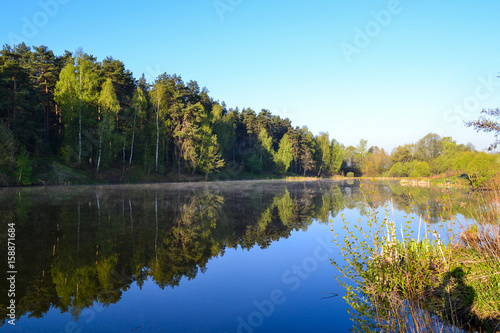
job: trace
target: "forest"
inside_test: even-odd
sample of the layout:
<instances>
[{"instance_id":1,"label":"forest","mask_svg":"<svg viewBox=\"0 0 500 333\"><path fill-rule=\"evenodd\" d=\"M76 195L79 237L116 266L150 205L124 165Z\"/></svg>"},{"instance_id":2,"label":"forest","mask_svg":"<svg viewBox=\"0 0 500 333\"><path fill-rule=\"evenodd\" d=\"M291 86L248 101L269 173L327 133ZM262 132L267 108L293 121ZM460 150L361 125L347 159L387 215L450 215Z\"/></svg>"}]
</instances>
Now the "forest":
<instances>
[{"instance_id":1,"label":"forest","mask_svg":"<svg viewBox=\"0 0 500 333\"><path fill-rule=\"evenodd\" d=\"M315 135L305 126L293 126L290 120L273 114L267 109L256 111L249 108L232 108L210 96L207 88L201 88L196 81L184 82L180 75L163 73L152 82L147 82L144 74L137 80L121 61L108 56L101 61L81 50L55 55L47 46L29 47L23 43L15 46L4 45L0 55L0 186L73 183L200 180L207 179L240 179L292 175L322 177L342 176L429 177L463 177L475 187L484 186L498 173L499 155L476 151L472 144L459 144L451 138L430 133L415 143L399 145L390 152L376 146L369 146L367 140L361 139L357 146L345 146L325 132Z\"/></svg>"}]
</instances>

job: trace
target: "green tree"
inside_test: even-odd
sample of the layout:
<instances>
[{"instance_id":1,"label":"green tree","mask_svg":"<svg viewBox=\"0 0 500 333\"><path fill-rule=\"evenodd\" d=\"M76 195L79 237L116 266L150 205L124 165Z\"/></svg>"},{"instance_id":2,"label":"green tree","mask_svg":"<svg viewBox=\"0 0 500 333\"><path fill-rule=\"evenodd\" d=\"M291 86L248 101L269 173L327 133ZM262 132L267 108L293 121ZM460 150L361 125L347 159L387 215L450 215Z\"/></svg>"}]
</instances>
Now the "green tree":
<instances>
[{"instance_id":1,"label":"green tree","mask_svg":"<svg viewBox=\"0 0 500 333\"><path fill-rule=\"evenodd\" d=\"M398 162L405 163L410 162L413 160L414 156L414 151L415 149L413 144L405 144L405 145L394 148L391 154L391 163L394 164Z\"/></svg>"},{"instance_id":2,"label":"green tree","mask_svg":"<svg viewBox=\"0 0 500 333\"><path fill-rule=\"evenodd\" d=\"M7 125L0 121L0 169L7 168L5 169L10 169L14 166L15 162L15 157L18 147L17 149L18 144L15 139L13 133L9 129Z\"/></svg>"},{"instance_id":3,"label":"green tree","mask_svg":"<svg viewBox=\"0 0 500 333\"><path fill-rule=\"evenodd\" d=\"M393 165L392 166L389 171L389 176L394 177L405 177L409 176L407 167L400 162L398 162Z\"/></svg>"},{"instance_id":4,"label":"green tree","mask_svg":"<svg viewBox=\"0 0 500 333\"><path fill-rule=\"evenodd\" d=\"M317 164L318 166L319 164L318 175L325 174L323 175L328 175L331 170L330 165L331 167L332 158L330 146L329 133L320 132L317 138L317 151L318 155Z\"/></svg>"},{"instance_id":5,"label":"green tree","mask_svg":"<svg viewBox=\"0 0 500 333\"><path fill-rule=\"evenodd\" d=\"M362 171L364 176L377 176L382 175L388 170L390 165L390 161L389 157L383 148L381 149L376 146L370 148L367 156L366 156Z\"/></svg>"},{"instance_id":6,"label":"green tree","mask_svg":"<svg viewBox=\"0 0 500 333\"><path fill-rule=\"evenodd\" d=\"M226 113L222 105L215 103L213 106L212 114L213 130L214 134L217 135L218 142L220 147L220 151L222 155L226 161L231 161L235 162L236 130L236 123L238 119L234 113Z\"/></svg>"},{"instance_id":7,"label":"green tree","mask_svg":"<svg viewBox=\"0 0 500 333\"><path fill-rule=\"evenodd\" d=\"M82 147L81 138L81 109L79 108L80 102L79 88L77 79L76 70L73 62L69 62L61 71L58 82L56 83L55 94L55 99L61 112L63 123L64 121L66 132L66 142L74 142L74 134L78 135L77 145L78 155L77 164L81 164ZM77 127L78 131L74 131L75 119L79 122Z\"/></svg>"},{"instance_id":8,"label":"green tree","mask_svg":"<svg viewBox=\"0 0 500 333\"><path fill-rule=\"evenodd\" d=\"M338 174L342 165L342 163L344 159L345 153L344 146L334 139L332 139L331 146L330 145L331 153L330 172L333 174Z\"/></svg>"},{"instance_id":9,"label":"green tree","mask_svg":"<svg viewBox=\"0 0 500 333\"><path fill-rule=\"evenodd\" d=\"M285 134L280 141L278 150L275 156L274 160L277 167L278 173L285 174L290 166L291 161L293 160L293 156L292 147L288 134Z\"/></svg>"},{"instance_id":10,"label":"green tree","mask_svg":"<svg viewBox=\"0 0 500 333\"><path fill-rule=\"evenodd\" d=\"M155 161L155 171L158 172L159 154L160 132L160 118L164 119L165 114L166 110L166 103L167 103L165 94L167 89L165 83L159 78L158 78L150 91L150 95L151 101L155 109L156 133L156 138Z\"/></svg>"},{"instance_id":11,"label":"green tree","mask_svg":"<svg viewBox=\"0 0 500 333\"><path fill-rule=\"evenodd\" d=\"M265 170L268 171L272 168L273 164L273 159L275 154L272 143L272 138L268 134L266 128L261 128L258 137L258 142L260 145L259 154L260 152L260 160Z\"/></svg>"},{"instance_id":12,"label":"green tree","mask_svg":"<svg viewBox=\"0 0 500 333\"><path fill-rule=\"evenodd\" d=\"M431 175L430 168L427 162L423 161L415 161L410 163L411 165L410 177L428 177Z\"/></svg>"},{"instance_id":13,"label":"green tree","mask_svg":"<svg viewBox=\"0 0 500 333\"><path fill-rule=\"evenodd\" d=\"M102 146L103 140L109 141L107 147L113 147L115 124L115 120L120 109L120 105L113 86L112 80L108 78L103 85L101 90L99 99L100 105L100 110L98 128L99 145L98 150L98 157L96 173L98 174L101 163L103 147ZM113 151L111 150L108 158L105 160L109 160L112 155Z\"/></svg>"},{"instance_id":14,"label":"green tree","mask_svg":"<svg viewBox=\"0 0 500 333\"><path fill-rule=\"evenodd\" d=\"M368 152L367 141L368 140L362 139L361 139L359 143L356 147L356 158L358 162L358 168L361 169L363 168L363 163L366 156Z\"/></svg>"},{"instance_id":15,"label":"green tree","mask_svg":"<svg viewBox=\"0 0 500 333\"><path fill-rule=\"evenodd\" d=\"M33 58L33 69L35 72L35 89L36 89L39 102L42 106L45 115L44 124L44 139L47 143L51 143L51 135L58 136L57 129L54 125L58 122L53 97L58 75L57 61L52 51L45 46L40 46L38 47L34 47ZM56 140L52 140L52 146L54 147L57 142L57 137Z\"/></svg>"},{"instance_id":16,"label":"green tree","mask_svg":"<svg viewBox=\"0 0 500 333\"><path fill-rule=\"evenodd\" d=\"M137 116L140 119L144 119L146 115L147 107L147 100L143 90L139 86L134 93L132 101L132 113L133 111L132 119L133 117L132 126L132 136L131 140L130 149L129 165L131 167L134 153L134 146L135 142L136 130Z\"/></svg>"},{"instance_id":17,"label":"green tree","mask_svg":"<svg viewBox=\"0 0 500 333\"><path fill-rule=\"evenodd\" d=\"M497 176L500 171L500 157L497 155L488 154L484 152L480 152L468 163L466 168L470 179L474 187L482 187L486 185L493 177Z\"/></svg>"},{"instance_id":18,"label":"green tree","mask_svg":"<svg viewBox=\"0 0 500 333\"><path fill-rule=\"evenodd\" d=\"M430 133L418 141L415 147L415 156L422 161L428 162L438 157L443 151L443 143L441 138L438 134Z\"/></svg>"},{"instance_id":19,"label":"green tree","mask_svg":"<svg viewBox=\"0 0 500 333\"><path fill-rule=\"evenodd\" d=\"M302 140L301 144L302 144L301 159L302 167L304 177L308 173L314 173L316 169L316 162L315 158L316 152L316 142L313 133L311 132L305 126L301 129L303 133L302 136Z\"/></svg>"}]
</instances>

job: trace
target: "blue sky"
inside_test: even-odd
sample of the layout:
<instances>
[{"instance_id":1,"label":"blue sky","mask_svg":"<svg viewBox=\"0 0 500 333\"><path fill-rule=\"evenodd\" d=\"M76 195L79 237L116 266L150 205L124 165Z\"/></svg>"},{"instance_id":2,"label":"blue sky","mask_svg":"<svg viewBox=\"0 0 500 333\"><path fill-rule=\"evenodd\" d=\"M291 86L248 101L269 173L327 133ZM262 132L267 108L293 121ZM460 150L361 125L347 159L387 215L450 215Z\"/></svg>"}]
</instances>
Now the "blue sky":
<instances>
[{"instance_id":1,"label":"blue sky","mask_svg":"<svg viewBox=\"0 0 500 333\"><path fill-rule=\"evenodd\" d=\"M250 107L258 112L265 107L274 114L290 118L295 126L307 126L315 135L322 131L346 145L355 145L362 139L389 150L399 144L414 142L430 132L452 137L460 143L472 142L478 149L485 149L493 140L492 136L464 127L463 121L477 119L482 108L500 108L500 79L496 77L500 71L500 30L498 26L499 1L429 1L425 0L357 1L321 0L303 1L287 0L266 1L262 0L134 1L23 0L5 3L0 14L0 40L4 45L23 41L28 45L46 45L60 56L65 50L74 51L79 47L101 60L108 55L120 60L139 78L143 72L150 81L163 72L180 74L185 81L194 80L209 89L210 95L232 107Z\"/></svg>"}]
</instances>

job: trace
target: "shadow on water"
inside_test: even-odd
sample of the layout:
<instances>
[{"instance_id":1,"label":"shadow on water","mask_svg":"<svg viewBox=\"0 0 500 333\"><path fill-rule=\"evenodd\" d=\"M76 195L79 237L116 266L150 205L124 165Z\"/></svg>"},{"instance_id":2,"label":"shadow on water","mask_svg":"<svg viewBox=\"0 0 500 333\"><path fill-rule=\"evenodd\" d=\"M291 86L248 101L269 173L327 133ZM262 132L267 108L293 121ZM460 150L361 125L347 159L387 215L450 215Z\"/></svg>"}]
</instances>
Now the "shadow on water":
<instances>
[{"instance_id":1,"label":"shadow on water","mask_svg":"<svg viewBox=\"0 0 500 333\"><path fill-rule=\"evenodd\" d=\"M194 279L200 272L204 273L210 260L224 255L227 249L250 249L254 247L267 248L271 243L290 236L294 230L306 230L315 221L326 223L344 209L363 209L361 193L357 182L350 183L327 181L299 182L270 181L266 182L240 182L189 184L171 184L29 188L25 189L13 188L0 190L0 213L3 225L14 222L16 226L17 300L17 318L25 315L41 319L51 307L69 313L76 319L83 310L98 302L105 306L119 302L123 293L135 283L141 288L148 278L162 288L178 286L183 278ZM406 206L409 196L408 190L395 183L387 183L376 187L378 192L371 203L375 206L381 206L391 201L396 208ZM417 203L415 214L426 213L442 193L429 190L412 196ZM4 320L8 319L6 308L9 300L3 292L0 296L0 315ZM466 200L467 195L456 192L456 200ZM6 290L7 285L5 279L0 282L1 290ZM0 250L2 258L8 257L3 246ZM0 237L4 240L7 234L2 233Z\"/></svg>"}]
</instances>

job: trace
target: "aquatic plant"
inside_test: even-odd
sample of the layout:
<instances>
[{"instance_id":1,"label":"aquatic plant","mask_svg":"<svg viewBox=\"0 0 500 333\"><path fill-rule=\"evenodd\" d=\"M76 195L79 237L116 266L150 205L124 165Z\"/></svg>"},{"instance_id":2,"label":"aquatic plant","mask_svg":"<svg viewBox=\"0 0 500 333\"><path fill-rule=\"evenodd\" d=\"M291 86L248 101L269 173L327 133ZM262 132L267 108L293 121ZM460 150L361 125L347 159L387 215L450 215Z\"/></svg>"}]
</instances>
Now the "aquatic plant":
<instances>
[{"instance_id":1,"label":"aquatic plant","mask_svg":"<svg viewBox=\"0 0 500 333\"><path fill-rule=\"evenodd\" d=\"M474 224L459 235L456 231L457 219L453 216L451 200L444 196L440 215L441 223L430 225L429 216L421 217L417 234L415 217L411 215L413 201L410 193L408 206L402 222L398 223L393 220L389 204L384 206L384 218L379 218L380 213L369 204L376 201L376 193L372 184L372 192L362 191L365 208L365 217L352 224L342 216L345 235L342 240L332 227L335 237L334 241L340 250L342 261L331 261L338 270L337 281L346 291L344 298L351 308L350 314L354 324L354 331L407 332L460 332L466 331L494 332L500 328L500 264L498 246L500 239L497 224L488 228Z\"/></svg>"}]
</instances>

